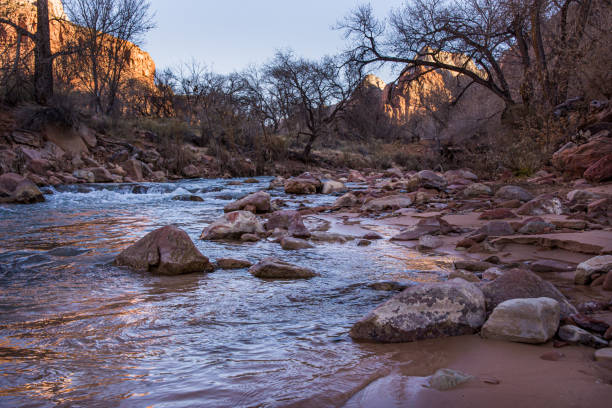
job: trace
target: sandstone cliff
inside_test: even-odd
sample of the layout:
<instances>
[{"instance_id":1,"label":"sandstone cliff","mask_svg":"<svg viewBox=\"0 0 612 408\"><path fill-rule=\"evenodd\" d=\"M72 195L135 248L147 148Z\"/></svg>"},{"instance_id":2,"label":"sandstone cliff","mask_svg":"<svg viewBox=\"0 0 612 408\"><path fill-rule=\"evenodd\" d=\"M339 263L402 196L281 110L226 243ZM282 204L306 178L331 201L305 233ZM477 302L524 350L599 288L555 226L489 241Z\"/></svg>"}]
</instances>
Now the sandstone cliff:
<instances>
[{"instance_id":1,"label":"sandstone cliff","mask_svg":"<svg viewBox=\"0 0 612 408\"><path fill-rule=\"evenodd\" d=\"M75 38L77 27L68 21L61 0L49 0L50 30L52 53L63 49L69 41ZM7 17L29 31L36 32L36 0L2 0L0 6L4 9L2 13ZM155 65L149 54L135 45L131 50L127 70L126 79L136 79L147 85L152 87L154 83ZM17 50L15 46L17 37L14 29L0 25L0 44L5 54L0 60L0 64L12 63L15 59ZM26 38L22 44L19 57L31 62L32 56L33 43ZM56 70L60 68L56 64Z\"/></svg>"}]
</instances>

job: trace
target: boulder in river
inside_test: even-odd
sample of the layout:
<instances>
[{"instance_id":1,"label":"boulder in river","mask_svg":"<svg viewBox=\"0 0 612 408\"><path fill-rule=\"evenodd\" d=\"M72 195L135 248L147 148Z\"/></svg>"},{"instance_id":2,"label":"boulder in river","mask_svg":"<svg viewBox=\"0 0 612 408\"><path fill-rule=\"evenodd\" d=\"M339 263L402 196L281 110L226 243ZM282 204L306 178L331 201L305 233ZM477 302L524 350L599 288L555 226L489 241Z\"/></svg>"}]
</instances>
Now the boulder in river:
<instances>
[{"instance_id":1,"label":"boulder in river","mask_svg":"<svg viewBox=\"0 0 612 408\"><path fill-rule=\"evenodd\" d=\"M352 193L350 192L341 196L334 201L333 206L334 207L351 207L357 205L359 202L358 198Z\"/></svg>"},{"instance_id":2,"label":"boulder in river","mask_svg":"<svg viewBox=\"0 0 612 408\"><path fill-rule=\"evenodd\" d=\"M295 250L302 249L313 248L313 245L308 242L308 241L298 238L286 236L281 239L280 243L283 250Z\"/></svg>"},{"instance_id":3,"label":"boulder in river","mask_svg":"<svg viewBox=\"0 0 612 408\"><path fill-rule=\"evenodd\" d=\"M592 282L592 276L595 274L605 274L612 270L612 255L604 255L591 258L581 263L577 266L574 281L576 284L587 285Z\"/></svg>"},{"instance_id":4,"label":"boulder in river","mask_svg":"<svg viewBox=\"0 0 612 408\"><path fill-rule=\"evenodd\" d=\"M321 191L323 185L321 181L317 178L306 172L297 177L291 178L286 181L284 187L286 194L314 194Z\"/></svg>"},{"instance_id":5,"label":"boulder in river","mask_svg":"<svg viewBox=\"0 0 612 408\"><path fill-rule=\"evenodd\" d=\"M245 234L260 234L264 233L264 229L259 220L253 213L246 211L235 211L233 212L227 213L213 222L213 223L203 230L200 238L206 240L239 239Z\"/></svg>"},{"instance_id":6,"label":"boulder in river","mask_svg":"<svg viewBox=\"0 0 612 408\"><path fill-rule=\"evenodd\" d=\"M319 275L311 269L294 265L273 257L269 257L264 259L251 267L249 271L253 276L264 279L308 279Z\"/></svg>"},{"instance_id":7,"label":"boulder in river","mask_svg":"<svg viewBox=\"0 0 612 408\"><path fill-rule=\"evenodd\" d=\"M308 238L311 234L307 227L304 225L302 217L298 211L292 210L278 210L271 214L265 224L264 224L267 231L273 231L278 228L278 229L287 230L289 235L298 238Z\"/></svg>"},{"instance_id":8,"label":"boulder in river","mask_svg":"<svg viewBox=\"0 0 612 408\"><path fill-rule=\"evenodd\" d=\"M407 342L425 339L470 334L478 330L485 321L485 300L482 292L477 286L462 279L454 279L446 282L430 283L412 286L403 291L376 308L361 320L354 324L350 331L350 335L353 339L380 342Z\"/></svg>"},{"instance_id":9,"label":"boulder in river","mask_svg":"<svg viewBox=\"0 0 612 408\"><path fill-rule=\"evenodd\" d=\"M322 191L323 194L330 194L342 192L346 191L346 186L341 182L332 180L328 180L328 181L323 182Z\"/></svg>"},{"instance_id":10,"label":"boulder in river","mask_svg":"<svg viewBox=\"0 0 612 408\"><path fill-rule=\"evenodd\" d=\"M258 191L229 204L224 207L224 212L228 212L239 211L243 210L248 211L255 213L264 213L269 212L271 208L270 199L270 195L266 192L262 191Z\"/></svg>"},{"instance_id":11,"label":"boulder in river","mask_svg":"<svg viewBox=\"0 0 612 408\"><path fill-rule=\"evenodd\" d=\"M493 311L491 315L482 328L481 335L486 338L534 344L544 343L550 340L556 332L560 322L560 306L556 300L545 297L540 298L523 298L506 300L498 305Z\"/></svg>"},{"instance_id":12,"label":"boulder in river","mask_svg":"<svg viewBox=\"0 0 612 408\"><path fill-rule=\"evenodd\" d=\"M232 269L241 269L251 267L252 263L248 261L230 258L220 258L216 260L216 265L221 269L227 270Z\"/></svg>"},{"instance_id":13,"label":"boulder in river","mask_svg":"<svg viewBox=\"0 0 612 408\"><path fill-rule=\"evenodd\" d=\"M174 275L197 272L210 272L214 270L214 266L209 262L208 258L200 253L185 231L173 226L165 226L149 233L119 254L114 262L120 266L126 266L138 270L143 270L165 275Z\"/></svg>"},{"instance_id":14,"label":"boulder in river","mask_svg":"<svg viewBox=\"0 0 612 408\"><path fill-rule=\"evenodd\" d=\"M6 173L1 175L0 176L0 203L12 203L27 204L45 201L43 194L33 182L15 173Z\"/></svg>"},{"instance_id":15,"label":"boulder in river","mask_svg":"<svg viewBox=\"0 0 612 408\"><path fill-rule=\"evenodd\" d=\"M496 192L495 196L502 199L507 200L517 200L525 202L532 200L534 197L531 193L522 188L517 186L508 185L502 187Z\"/></svg>"}]
</instances>

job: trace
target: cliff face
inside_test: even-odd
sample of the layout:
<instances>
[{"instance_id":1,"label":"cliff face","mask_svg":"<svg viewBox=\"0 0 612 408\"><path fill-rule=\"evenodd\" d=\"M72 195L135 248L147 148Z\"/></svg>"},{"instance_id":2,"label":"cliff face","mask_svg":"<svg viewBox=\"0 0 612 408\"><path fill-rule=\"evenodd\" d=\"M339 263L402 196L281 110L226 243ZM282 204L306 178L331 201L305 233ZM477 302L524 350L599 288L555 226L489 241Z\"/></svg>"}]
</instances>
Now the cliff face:
<instances>
[{"instance_id":1,"label":"cliff face","mask_svg":"<svg viewBox=\"0 0 612 408\"><path fill-rule=\"evenodd\" d=\"M463 89L469 84L470 80L453 72L441 70L429 71L428 67L418 67L403 72L396 81L385 85L383 81L373 75L365 81L371 89L381 89L381 106L385 113L397 123L406 126L411 134L420 139L434 139L459 141L474 134L493 117L503 109L503 105L488 93L476 85L471 85L458 102L454 103ZM479 73L477 67L463 56L441 52L437 57L445 62L455 64L464 64L471 71Z\"/></svg>"},{"instance_id":2,"label":"cliff face","mask_svg":"<svg viewBox=\"0 0 612 408\"><path fill-rule=\"evenodd\" d=\"M78 27L67 21L61 0L49 0L50 30L52 53L63 49L69 41L75 38ZM134 79L152 87L154 83L155 65L153 60L148 53L134 45L131 51L127 66L126 79ZM5 0L0 2L1 7L6 8L7 17L29 31L36 32L36 0ZM13 62L16 55L15 45L17 37L13 28L3 27L0 34L0 43L10 47L6 53L9 59L1 58L0 64ZM29 39L22 40L20 58L31 58L33 44Z\"/></svg>"}]
</instances>

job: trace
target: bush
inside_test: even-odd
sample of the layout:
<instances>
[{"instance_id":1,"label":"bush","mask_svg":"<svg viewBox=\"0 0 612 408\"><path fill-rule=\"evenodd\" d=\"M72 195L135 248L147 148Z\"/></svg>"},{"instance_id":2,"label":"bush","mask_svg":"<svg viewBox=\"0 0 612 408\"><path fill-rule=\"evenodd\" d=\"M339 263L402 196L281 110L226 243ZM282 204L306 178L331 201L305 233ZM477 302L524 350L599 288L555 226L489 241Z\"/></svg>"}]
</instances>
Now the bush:
<instances>
[{"instance_id":1,"label":"bush","mask_svg":"<svg viewBox=\"0 0 612 408\"><path fill-rule=\"evenodd\" d=\"M50 104L50 106L44 106L32 104L23 105L16 110L16 118L18 126L21 128L33 131L40 131L51 125L61 127L66 129L75 127L81 120L81 115L78 111L75 106L69 98L56 97Z\"/></svg>"}]
</instances>

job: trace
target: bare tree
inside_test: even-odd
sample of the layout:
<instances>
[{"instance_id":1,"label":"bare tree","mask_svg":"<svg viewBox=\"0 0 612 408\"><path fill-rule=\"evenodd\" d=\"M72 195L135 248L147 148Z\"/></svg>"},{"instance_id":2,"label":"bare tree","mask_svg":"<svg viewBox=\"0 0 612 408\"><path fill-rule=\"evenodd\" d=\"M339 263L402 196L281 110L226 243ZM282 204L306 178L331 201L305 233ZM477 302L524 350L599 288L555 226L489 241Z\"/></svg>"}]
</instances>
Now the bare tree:
<instances>
[{"instance_id":1,"label":"bare tree","mask_svg":"<svg viewBox=\"0 0 612 408\"><path fill-rule=\"evenodd\" d=\"M523 70L521 85L522 102L526 105L530 104L536 90L540 92L543 102L550 107L560 102L567 94L568 73L559 71L560 66L574 63L568 56L584 36L584 28L592 13L591 0L411 0L401 8L391 12L387 20L380 20L375 17L371 6L361 6L338 25L352 44L347 54L348 59L365 65L375 63L393 63L406 64L406 70L422 67L421 75L436 69L452 71L469 79L468 87L472 84L481 85L503 100L506 106L515 105L517 101L503 65L505 58L514 53L519 55ZM445 59L445 52L466 57L453 60ZM570 13L572 24L568 25Z\"/></svg>"},{"instance_id":2,"label":"bare tree","mask_svg":"<svg viewBox=\"0 0 612 408\"><path fill-rule=\"evenodd\" d=\"M304 160L308 160L314 143L320 136L329 131L330 127L345 109L352 94L362 79L361 70L357 69L352 65L339 63L338 58L326 57L319 61L311 61L295 57L292 52L278 52L273 60L265 68L266 75L274 80L277 89L284 89L281 105L285 111L285 120L290 121L297 117L297 133L308 137L303 153Z\"/></svg>"},{"instance_id":3,"label":"bare tree","mask_svg":"<svg viewBox=\"0 0 612 408\"><path fill-rule=\"evenodd\" d=\"M54 95L53 62L58 56L67 54L67 50L59 50L53 54L51 48L48 0L36 0L36 12L37 16L36 25L36 32L32 32L23 27L19 22L14 20L16 14L14 8L6 1L0 2L0 24L8 26L15 30L17 34L16 54L13 66L15 70L19 67L21 54L21 50L23 38L30 39L34 44L34 80L35 98L38 103L45 104Z\"/></svg>"},{"instance_id":4,"label":"bare tree","mask_svg":"<svg viewBox=\"0 0 612 408\"><path fill-rule=\"evenodd\" d=\"M71 20L80 27L78 34L81 45L79 54L76 62L82 64L79 74L82 83L89 91L92 96L95 109L99 112L110 113L116 110L118 93L125 77L125 73L133 48L142 42L144 34L155 27L149 1L143 0L67 0L66 9Z\"/></svg>"}]
</instances>

